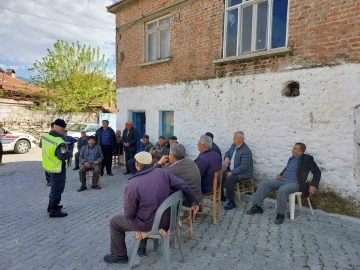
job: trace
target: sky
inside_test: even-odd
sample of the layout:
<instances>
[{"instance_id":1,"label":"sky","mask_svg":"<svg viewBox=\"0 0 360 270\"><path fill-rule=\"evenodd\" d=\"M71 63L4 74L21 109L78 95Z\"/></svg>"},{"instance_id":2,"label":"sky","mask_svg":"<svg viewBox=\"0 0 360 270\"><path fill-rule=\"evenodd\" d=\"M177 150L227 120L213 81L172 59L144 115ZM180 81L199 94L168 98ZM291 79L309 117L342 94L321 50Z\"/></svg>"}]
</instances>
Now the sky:
<instances>
[{"instance_id":1,"label":"sky","mask_svg":"<svg viewBox=\"0 0 360 270\"><path fill-rule=\"evenodd\" d=\"M111 77L115 72L114 62L115 56L115 15L107 12L106 7L116 1L113 0L7 0L0 0L0 68L5 69L11 68L15 69L16 75L27 78L34 73L27 71L37 59L38 61L47 54L47 49L53 48L54 42L58 39L70 42L74 42L78 41L82 44L100 48L100 52L105 55L109 62L108 70ZM68 24L55 21L56 20L70 23ZM49 19L38 18L44 17Z\"/></svg>"}]
</instances>

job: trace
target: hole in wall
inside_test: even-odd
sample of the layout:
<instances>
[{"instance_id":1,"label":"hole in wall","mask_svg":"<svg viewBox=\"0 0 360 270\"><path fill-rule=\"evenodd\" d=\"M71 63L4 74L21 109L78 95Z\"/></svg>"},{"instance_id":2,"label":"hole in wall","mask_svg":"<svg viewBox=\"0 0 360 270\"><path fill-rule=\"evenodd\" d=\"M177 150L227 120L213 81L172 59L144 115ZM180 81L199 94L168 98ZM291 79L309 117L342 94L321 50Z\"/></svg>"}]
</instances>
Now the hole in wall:
<instances>
[{"instance_id":1,"label":"hole in wall","mask_svg":"<svg viewBox=\"0 0 360 270\"><path fill-rule=\"evenodd\" d=\"M298 81L286 81L283 86L282 95L288 97L296 97L300 95L300 85Z\"/></svg>"}]
</instances>

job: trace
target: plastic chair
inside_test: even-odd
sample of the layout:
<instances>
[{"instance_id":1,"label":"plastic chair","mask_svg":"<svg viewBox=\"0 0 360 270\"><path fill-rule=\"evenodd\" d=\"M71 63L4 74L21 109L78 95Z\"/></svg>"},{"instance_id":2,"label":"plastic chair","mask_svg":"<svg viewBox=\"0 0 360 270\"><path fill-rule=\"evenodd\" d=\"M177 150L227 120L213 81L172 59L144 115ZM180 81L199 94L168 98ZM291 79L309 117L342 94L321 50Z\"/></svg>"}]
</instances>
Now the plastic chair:
<instances>
[{"instance_id":1,"label":"plastic chair","mask_svg":"<svg viewBox=\"0 0 360 270\"><path fill-rule=\"evenodd\" d=\"M161 240L164 259L165 270L171 270L170 257L170 246L169 239L170 241L170 236L174 235L179 244L179 247L182 259L182 262L184 262L184 258L182 249L180 241L180 236L178 222L179 222L180 212L181 206L183 202L183 191L178 191L173 194L166 199L160 206L157 210L151 232L150 233L147 238L154 239L154 250L157 251L158 247L159 240ZM159 230L159 226L163 213L170 207L170 225L166 235L160 234ZM130 262L130 269L132 268L135 261L137 255L137 251L141 240L136 239L132 253L132 256Z\"/></svg>"},{"instance_id":2,"label":"plastic chair","mask_svg":"<svg viewBox=\"0 0 360 270\"><path fill-rule=\"evenodd\" d=\"M205 215L212 216L213 220L213 224L216 224L216 220L217 214L220 218L221 210L221 204L222 206L221 197L222 173L222 170L221 170L214 173L213 184L213 189L212 194L203 194L202 196L200 205L203 212L203 208L210 208L210 213L200 212L196 213L201 215L201 214ZM209 203L205 203L204 201L206 200L211 200L211 204Z\"/></svg>"},{"instance_id":3,"label":"plastic chair","mask_svg":"<svg viewBox=\"0 0 360 270\"><path fill-rule=\"evenodd\" d=\"M244 193L251 192L249 193L254 194L255 193L254 188L254 180L252 179L246 179L248 180L243 180L237 183L236 186L237 197L239 204L241 201L240 193Z\"/></svg>"},{"instance_id":4,"label":"plastic chair","mask_svg":"<svg viewBox=\"0 0 360 270\"><path fill-rule=\"evenodd\" d=\"M297 201L298 201L299 208L302 208L302 204L301 200L302 192L294 192L296 193L291 193L288 198L290 211L290 220L294 220L295 212L295 197L297 197ZM312 215L314 215L313 209L310 200L309 196L307 199L307 200L309 207L311 210Z\"/></svg>"}]
</instances>

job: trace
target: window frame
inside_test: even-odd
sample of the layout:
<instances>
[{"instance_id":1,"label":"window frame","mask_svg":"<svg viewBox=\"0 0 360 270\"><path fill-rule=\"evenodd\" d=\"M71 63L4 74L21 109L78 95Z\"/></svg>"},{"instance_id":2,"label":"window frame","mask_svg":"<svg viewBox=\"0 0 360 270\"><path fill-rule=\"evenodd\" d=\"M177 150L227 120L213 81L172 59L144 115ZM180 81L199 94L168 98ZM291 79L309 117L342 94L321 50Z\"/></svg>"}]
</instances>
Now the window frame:
<instances>
[{"instance_id":1,"label":"window frame","mask_svg":"<svg viewBox=\"0 0 360 270\"><path fill-rule=\"evenodd\" d=\"M224 24L223 47L223 58L232 57L236 57L242 55L264 51L269 51L274 49L285 48L288 46L289 19L289 12L290 4L291 0L288 0L287 11L287 15L285 39L285 44L283 47L273 48L271 47L272 39L273 10L274 0L242 0L245 2L229 7L229 1L225 0ZM264 49L260 49L256 50L257 21L258 9L258 4L263 2L267 2L268 4L267 21L266 46ZM242 32L241 21L243 17L243 9L250 6L253 6L252 17L252 30L251 51L241 53L241 42ZM238 9L237 34L236 55L226 56L227 44L227 37L228 15L229 11L233 10Z\"/></svg>"},{"instance_id":2,"label":"window frame","mask_svg":"<svg viewBox=\"0 0 360 270\"><path fill-rule=\"evenodd\" d=\"M161 115L161 134L159 135L163 136L168 137L166 136L165 135L165 131L168 126L172 131L172 135L170 131L170 136L173 136L175 132L174 124L175 120L175 111L171 110L168 110L164 111L160 111ZM166 113L173 113L173 117L174 121L172 124L168 125L167 126L164 122ZM167 139L169 138L165 138Z\"/></svg>"},{"instance_id":3,"label":"window frame","mask_svg":"<svg viewBox=\"0 0 360 270\"><path fill-rule=\"evenodd\" d=\"M145 63L165 59L170 57L170 40L171 42L170 29L171 16L172 15L168 14L153 20L146 22L144 28L144 55L143 59ZM161 58L161 38L160 34L162 30L166 30L164 29L169 29L169 54L167 57ZM149 36L154 33L156 33L156 59L154 60L149 60L149 55L148 51L149 47ZM157 26L153 29L149 30L148 31L147 26L155 22L157 23ZM167 18L169 18L169 24L159 25L160 21Z\"/></svg>"}]
</instances>

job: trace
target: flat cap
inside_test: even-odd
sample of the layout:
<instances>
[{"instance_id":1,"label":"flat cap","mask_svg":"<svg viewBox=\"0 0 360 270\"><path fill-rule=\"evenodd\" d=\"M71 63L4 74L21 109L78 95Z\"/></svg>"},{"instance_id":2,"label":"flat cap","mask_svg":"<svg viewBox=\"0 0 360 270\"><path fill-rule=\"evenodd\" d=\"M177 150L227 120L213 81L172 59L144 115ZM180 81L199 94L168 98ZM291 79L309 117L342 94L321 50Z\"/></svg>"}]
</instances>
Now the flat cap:
<instances>
[{"instance_id":1,"label":"flat cap","mask_svg":"<svg viewBox=\"0 0 360 270\"><path fill-rule=\"evenodd\" d=\"M54 123L54 125L61 126L59 127L66 128L66 122L62 119L56 119Z\"/></svg>"},{"instance_id":2,"label":"flat cap","mask_svg":"<svg viewBox=\"0 0 360 270\"><path fill-rule=\"evenodd\" d=\"M214 137L212 133L208 132L206 132L205 135L211 137L213 140Z\"/></svg>"},{"instance_id":3,"label":"flat cap","mask_svg":"<svg viewBox=\"0 0 360 270\"><path fill-rule=\"evenodd\" d=\"M149 136L147 135L143 135L142 138L146 138L149 139Z\"/></svg>"},{"instance_id":4,"label":"flat cap","mask_svg":"<svg viewBox=\"0 0 360 270\"><path fill-rule=\"evenodd\" d=\"M177 140L177 137L175 136L171 136L170 135L169 140Z\"/></svg>"},{"instance_id":5,"label":"flat cap","mask_svg":"<svg viewBox=\"0 0 360 270\"><path fill-rule=\"evenodd\" d=\"M147 165L152 163L152 155L150 153L143 151L138 153L134 156L134 157L137 162L141 164Z\"/></svg>"}]
</instances>

